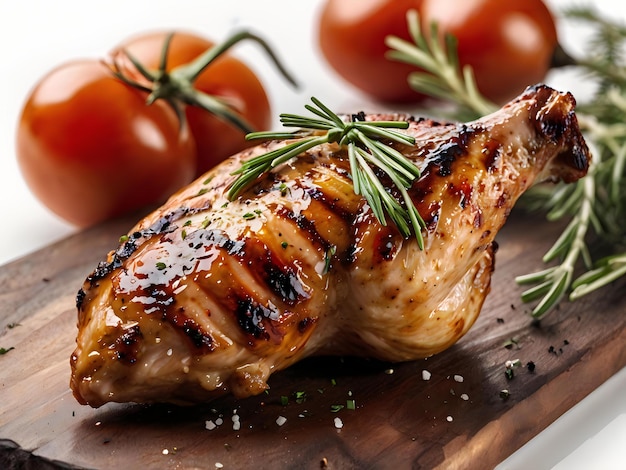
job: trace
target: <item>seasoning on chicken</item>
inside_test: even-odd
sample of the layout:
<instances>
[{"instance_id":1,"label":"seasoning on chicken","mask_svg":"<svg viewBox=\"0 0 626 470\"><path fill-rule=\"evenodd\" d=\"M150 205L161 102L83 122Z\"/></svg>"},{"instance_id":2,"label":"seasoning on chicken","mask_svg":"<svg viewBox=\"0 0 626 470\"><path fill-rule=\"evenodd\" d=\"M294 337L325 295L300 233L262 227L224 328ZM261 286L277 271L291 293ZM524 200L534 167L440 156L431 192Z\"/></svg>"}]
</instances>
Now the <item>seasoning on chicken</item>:
<instances>
[{"instance_id":1,"label":"seasoning on chicken","mask_svg":"<svg viewBox=\"0 0 626 470\"><path fill-rule=\"evenodd\" d=\"M335 144L324 144L262 176L233 202L226 197L241 162L286 143L270 141L236 155L178 193L131 229L126 240L87 278L78 295L78 343L71 359L71 386L78 401L96 407L108 402L203 402L228 392L242 398L265 391L269 375L313 354L362 355L389 361L404 361L431 356L449 347L465 334L477 318L489 288L494 264L495 238L519 196L536 181L574 181L586 174L590 156L577 124L572 95L536 85L494 114L466 124L442 123L403 116L369 115L368 120L408 119L407 133L416 138L416 146L395 145L421 169L421 176L408 191L427 226L422 230L424 249L420 250L414 237L403 237L394 225L382 225L362 197L354 194L346 150Z\"/></svg>"}]
</instances>

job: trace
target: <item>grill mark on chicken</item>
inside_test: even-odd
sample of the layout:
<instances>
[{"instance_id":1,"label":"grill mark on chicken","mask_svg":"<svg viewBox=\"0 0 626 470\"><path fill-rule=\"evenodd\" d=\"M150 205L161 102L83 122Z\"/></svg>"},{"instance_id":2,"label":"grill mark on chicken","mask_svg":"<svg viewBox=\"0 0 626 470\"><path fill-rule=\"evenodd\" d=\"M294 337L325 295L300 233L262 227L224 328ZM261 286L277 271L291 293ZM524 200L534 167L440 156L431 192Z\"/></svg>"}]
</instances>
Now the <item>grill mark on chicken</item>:
<instances>
[{"instance_id":1,"label":"grill mark on chicken","mask_svg":"<svg viewBox=\"0 0 626 470\"><path fill-rule=\"evenodd\" d=\"M444 144L435 149L427 159L428 165L437 167L436 174L442 177L446 177L452 175L452 165L456 160L466 154L467 150L466 143L460 140L467 140L458 138ZM462 125L459 137L466 136L468 139L470 134L465 126Z\"/></svg>"},{"instance_id":2,"label":"grill mark on chicken","mask_svg":"<svg viewBox=\"0 0 626 470\"><path fill-rule=\"evenodd\" d=\"M281 262L275 252L257 238L247 239L245 246L247 247L241 254L240 260L243 265L258 278L262 280L282 301L288 305L292 305L308 297L306 290L298 278L296 269Z\"/></svg>"},{"instance_id":3,"label":"grill mark on chicken","mask_svg":"<svg viewBox=\"0 0 626 470\"><path fill-rule=\"evenodd\" d=\"M302 231L307 233L307 238L313 243L325 251L330 247L330 243L317 232L314 221L310 220L303 214L297 214L291 210L285 207L279 207L276 211L277 215L291 221Z\"/></svg>"},{"instance_id":4,"label":"grill mark on chicken","mask_svg":"<svg viewBox=\"0 0 626 470\"><path fill-rule=\"evenodd\" d=\"M183 307L179 307L175 309L168 309L164 316L164 321L166 321L176 328L182 331L197 350L193 352L197 354L205 354L214 350L215 348L214 340L210 334L203 330L203 328L194 320L185 315L185 311ZM205 313L210 316L210 311Z\"/></svg>"},{"instance_id":5,"label":"grill mark on chicken","mask_svg":"<svg viewBox=\"0 0 626 470\"><path fill-rule=\"evenodd\" d=\"M317 319L310 317L306 317L301 320L298 323L297 327L300 334L304 334L317 320Z\"/></svg>"},{"instance_id":6,"label":"grill mark on chicken","mask_svg":"<svg viewBox=\"0 0 626 470\"><path fill-rule=\"evenodd\" d=\"M79 331L73 356L71 388L79 402L99 406L109 401L143 401L202 402L229 391L241 398L264 391L270 374L314 354L359 354L387 361L404 361L435 354L455 343L474 323L489 289L497 245L494 239L518 197L535 181L573 181L586 174L589 154L575 120L573 96L535 86L494 114L464 125L409 118L407 133L416 138L416 146L395 146L421 169L422 176L407 190L426 223L423 251L413 237L402 238L396 226L380 224L363 198L353 193L346 151L335 144L323 145L263 176L236 200L229 203L225 194L241 162L286 143L267 142L234 156L180 192L129 231L129 237L86 280L76 297ZM360 115L367 120L408 119L392 115Z\"/></svg>"},{"instance_id":7,"label":"grill mark on chicken","mask_svg":"<svg viewBox=\"0 0 626 470\"><path fill-rule=\"evenodd\" d=\"M110 274L116 269L122 266L125 261L132 256L140 244L140 239L147 238L164 233L171 232L177 229L173 222L191 213L197 212L208 209L206 207L194 209L186 207L181 207L167 214L145 229L138 231L134 231L125 242L123 242L117 250L109 254L109 260L100 262L95 269L87 278L87 282L93 287L98 283L96 282ZM86 293L81 289L78 293L76 299L77 308L81 308Z\"/></svg>"},{"instance_id":8,"label":"grill mark on chicken","mask_svg":"<svg viewBox=\"0 0 626 470\"><path fill-rule=\"evenodd\" d=\"M339 218L343 220L347 223L351 223L354 216L354 214L340 206L341 199L326 193L320 188L312 187L306 189L306 191L310 196L313 199L324 205L327 209L327 210L332 212Z\"/></svg>"},{"instance_id":9,"label":"grill mark on chicken","mask_svg":"<svg viewBox=\"0 0 626 470\"><path fill-rule=\"evenodd\" d=\"M484 161L486 169L490 172L497 170L497 163L500 158L502 153L502 149L500 145L496 140L491 139L483 144L483 153L485 158Z\"/></svg>"},{"instance_id":10,"label":"grill mark on chicken","mask_svg":"<svg viewBox=\"0 0 626 470\"><path fill-rule=\"evenodd\" d=\"M278 319L279 314L277 310L268 308L255 302L250 298L242 299L237 302L237 307L235 311L235 315L242 330L246 333L251 335L257 339L270 340L270 335L269 330L266 326L267 322L264 320L273 318Z\"/></svg>"},{"instance_id":11,"label":"grill mark on chicken","mask_svg":"<svg viewBox=\"0 0 626 470\"><path fill-rule=\"evenodd\" d=\"M150 284L144 287L140 287L134 291L128 293L130 297L136 299L146 299L145 311L146 315L159 316L163 322L167 322L174 328L183 332L184 334L197 349L196 354L204 354L214 349L214 341L210 334L206 332L192 319L185 315L185 311L184 307L176 305L176 296L169 284ZM139 342L142 336L140 334L136 337L133 336L133 345ZM120 359L130 356L128 351L123 351ZM117 352L119 351L117 342L115 348ZM139 330L137 326L137 334Z\"/></svg>"},{"instance_id":12,"label":"grill mark on chicken","mask_svg":"<svg viewBox=\"0 0 626 470\"><path fill-rule=\"evenodd\" d=\"M86 295L86 294L85 290L81 287L78 291L76 295L76 300L75 305L77 310L80 310L85 299Z\"/></svg>"},{"instance_id":13,"label":"grill mark on chicken","mask_svg":"<svg viewBox=\"0 0 626 470\"><path fill-rule=\"evenodd\" d=\"M397 253L399 247L395 240L397 237L389 231L386 231L379 234L375 243L376 248L376 252L379 255L380 261L391 260Z\"/></svg>"},{"instance_id":14,"label":"grill mark on chicken","mask_svg":"<svg viewBox=\"0 0 626 470\"><path fill-rule=\"evenodd\" d=\"M137 356L139 343L142 338L142 334L138 325L135 325L126 329L123 334L122 334L115 340L113 349L118 360L124 363L131 365L137 361Z\"/></svg>"},{"instance_id":15,"label":"grill mark on chicken","mask_svg":"<svg viewBox=\"0 0 626 470\"><path fill-rule=\"evenodd\" d=\"M220 230L209 229L205 229L195 232L199 241L195 243L190 241L189 246L194 248L196 250L203 248L207 251L207 249L215 247L225 250L230 256L241 256L245 251L246 244L245 241L237 240L233 240Z\"/></svg>"},{"instance_id":16,"label":"grill mark on chicken","mask_svg":"<svg viewBox=\"0 0 626 470\"><path fill-rule=\"evenodd\" d=\"M289 268L283 271L273 264L269 262L265 264L266 282L271 289L289 305L293 305L297 302L308 297L308 296L298 278L295 269Z\"/></svg>"}]
</instances>

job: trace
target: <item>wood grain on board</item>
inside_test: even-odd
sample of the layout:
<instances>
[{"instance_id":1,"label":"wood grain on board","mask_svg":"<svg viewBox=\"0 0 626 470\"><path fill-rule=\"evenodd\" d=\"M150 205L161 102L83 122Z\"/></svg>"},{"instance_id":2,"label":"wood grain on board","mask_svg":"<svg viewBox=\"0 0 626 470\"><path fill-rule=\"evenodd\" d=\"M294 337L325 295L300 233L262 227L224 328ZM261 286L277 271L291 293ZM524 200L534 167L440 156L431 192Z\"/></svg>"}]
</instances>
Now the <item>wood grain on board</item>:
<instances>
[{"instance_id":1,"label":"wood grain on board","mask_svg":"<svg viewBox=\"0 0 626 470\"><path fill-rule=\"evenodd\" d=\"M240 401L228 396L203 406L188 407L111 404L95 409L79 405L69 392L69 358L74 346L76 327L75 294L85 278L135 220L119 220L85 231L0 268L0 347L11 350L0 356L0 468L217 468L312 468L492 468L626 365L626 301L623 281L572 304L563 301L559 309L537 324L532 322L513 277L542 268L541 256L559 233L558 227L515 213L497 239L499 244L491 293L475 326L457 345L432 358L397 365L353 358L311 358L272 376L268 393ZM511 380L505 376L505 361L519 359L521 363ZM239 419L240 429L234 429L233 414Z\"/></svg>"}]
</instances>

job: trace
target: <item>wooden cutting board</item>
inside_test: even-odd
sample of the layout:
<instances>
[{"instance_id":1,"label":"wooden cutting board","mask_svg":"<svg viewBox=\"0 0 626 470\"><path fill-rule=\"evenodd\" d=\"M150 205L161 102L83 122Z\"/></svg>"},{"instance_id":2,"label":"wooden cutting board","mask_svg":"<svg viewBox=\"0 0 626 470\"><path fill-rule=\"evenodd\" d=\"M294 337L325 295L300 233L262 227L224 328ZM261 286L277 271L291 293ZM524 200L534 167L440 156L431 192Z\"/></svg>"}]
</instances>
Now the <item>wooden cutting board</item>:
<instances>
[{"instance_id":1,"label":"wooden cutting board","mask_svg":"<svg viewBox=\"0 0 626 470\"><path fill-rule=\"evenodd\" d=\"M359 468L493 468L626 364L626 299L623 281L573 304L565 303L539 324L532 322L513 277L544 267L539 259L559 232L559 227L515 213L497 239L499 243L492 291L475 326L457 345L435 357L410 363L392 364L346 358L320 358L307 360L271 377L269 394L242 400L225 398L203 406L185 408L110 404L96 410L76 404L69 390L69 357L74 347L76 313L73 299L83 280L135 220L118 220L76 235L0 268L0 347L11 350L0 356L0 468L221 468ZM505 361L519 359L521 363L512 380L505 376ZM525 366L531 361L536 366L533 372ZM509 398L501 397L502 390L508 390Z\"/></svg>"}]
</instances>

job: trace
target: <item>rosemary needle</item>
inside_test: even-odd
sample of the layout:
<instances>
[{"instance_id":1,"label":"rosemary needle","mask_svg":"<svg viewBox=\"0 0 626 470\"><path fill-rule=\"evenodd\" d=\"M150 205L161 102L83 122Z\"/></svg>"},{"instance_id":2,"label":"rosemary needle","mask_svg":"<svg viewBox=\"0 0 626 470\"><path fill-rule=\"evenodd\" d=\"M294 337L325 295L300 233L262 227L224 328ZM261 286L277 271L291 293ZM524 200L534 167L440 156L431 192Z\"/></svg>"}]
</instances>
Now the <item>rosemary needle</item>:
<instances>
[{"instance_id":1,"label":"rosemary needle","mask_svg":"<svg viewBox=\"0 0 626 470\"><path fill-rule=\"evenodd\" d=\"M421 231L425 224L407 191L420 176L420 169L401 153L385 142L389 141L409 145L415 145L415 138L395 130L408 128L408 121L366 121L363 113L352 115L351 120L346 122L314 96L305 108L316 117L309 117L292 114L281 114L280 119L284 127L300 128L294 132L257 132L246 135L247 140L260 138L267 139L290 140L287 144L277 149L250 159L234 172L238 177L229 189L228 196L232 201L247 187L264 174L314 147L328 143L336 143L347 149L354 192L364 197L375 216L383 225L387 225L387 217L393 222L404 237L409 237L413 231L421 250L423 247L423 237ZM379 179L374 168L381 170L389 177L401 196L401 200L396 199Z\"/></svg>"}]
</instances>

